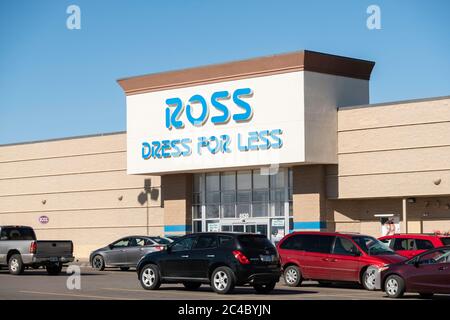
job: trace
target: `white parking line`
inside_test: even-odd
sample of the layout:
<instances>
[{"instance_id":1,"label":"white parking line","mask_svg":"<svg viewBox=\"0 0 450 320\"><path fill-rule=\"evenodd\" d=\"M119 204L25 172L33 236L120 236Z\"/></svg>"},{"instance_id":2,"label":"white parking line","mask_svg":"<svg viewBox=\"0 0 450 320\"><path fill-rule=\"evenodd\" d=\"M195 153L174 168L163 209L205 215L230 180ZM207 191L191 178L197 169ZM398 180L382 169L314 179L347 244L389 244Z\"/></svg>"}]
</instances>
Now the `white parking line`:
<instances>
[{"instance_id":1,"label":"white parking line","mask_svg":"<svg viewBox=\"0 0 450 320\"><path fill-rule=\"evenodd\" d=\"M296 299L300 300L303 298L316 298L316 299L337 297L355 300L365 300L384 299L380 296L373 296L366 293L344 294L336 294L318 293L314 294L306 293L302 293L300 290L297 295L291 293L289 294L285 294L283 293L272 295L272 298L278 297L279 298L283 297L283 298L287 297ZM102 288L102 290L115 291L136 292L145 293L162 294L181 296L185 298L188 296L199 296L203 297L209 294L215 294L212 292L208 292L204 291L200 292L191 292L193 291L186 292L173 290L167 291L163 290L153 291L149 291L136 289L116 288ZM245 295L245 299L257 299L268 298L268 296L248 294L236 293L236 295ZM232 296L228 296L229 298L219 296L212 297L210 298L221 300L223 299L227 300Z\"/></svg>"},{"instance_id":2,"label":"white parking line","mask_svg":"<svg viewBox=\"0 0 450 320\"><path fill-rule=\"evenodd\" d=\"M117 300L135 300L137 299L132 299L120 297L114 297L104 296L92 295L76 294L58 293L46 292L26 291L19 291L22 293L31 294L44 295L61 296L76 297L87 298L98 299Z\"/></svg>"},{"instance_id":3,"label":"white parking line","mask_svg":"<svg viewBox=\"0 0 450 320\"><path fill-rule=\"evenodd\" d=\"M204 297L205 294L214 294L214 292L208 292L204 291L200 292L185 291L167 290L160 290L150 291L142 289L142 290L135 289L117 288L102 288L102 290L117 291L133 292L137 292L149 294L162 294L183 296L184 299L190 299L187 297L191 296L195 296ZM214 299L222 300L226 300L229 298L219 296L211 298Z\"/></svg>"}]
</instances>

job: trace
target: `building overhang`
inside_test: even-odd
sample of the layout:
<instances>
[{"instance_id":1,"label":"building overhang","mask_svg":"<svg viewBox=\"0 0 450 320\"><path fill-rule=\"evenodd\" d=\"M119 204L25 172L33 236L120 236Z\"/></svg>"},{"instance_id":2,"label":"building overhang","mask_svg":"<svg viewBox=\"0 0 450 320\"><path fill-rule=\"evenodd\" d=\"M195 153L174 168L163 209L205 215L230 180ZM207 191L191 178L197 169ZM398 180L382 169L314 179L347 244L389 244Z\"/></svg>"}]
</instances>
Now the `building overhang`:
<instances>
[{"instance_id":1,"label":"building overhang","mask_svg":"<svg viewBox=\"0 0 450 320\"><path fill-rule=\"evenodd\" d=\"M261 57L244 60L185 69L144 75L120 79L117 81L127 95L200 85L205 84L212 83L264 76L275 74L299 71L308 71L345 77L366 80L370 80L371 72L376 62L334 55L306 50L288 53Z\"/></svg>"}]
</instances>

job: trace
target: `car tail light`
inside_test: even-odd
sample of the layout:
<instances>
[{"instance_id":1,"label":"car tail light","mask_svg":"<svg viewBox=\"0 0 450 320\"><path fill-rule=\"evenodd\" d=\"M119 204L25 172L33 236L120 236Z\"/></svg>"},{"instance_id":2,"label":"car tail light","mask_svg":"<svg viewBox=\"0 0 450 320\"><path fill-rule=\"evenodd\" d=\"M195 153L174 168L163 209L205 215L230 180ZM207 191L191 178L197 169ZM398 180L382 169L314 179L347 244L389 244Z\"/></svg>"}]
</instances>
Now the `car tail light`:
<instances>
[{"instance_id":1,"label":"car tail light","mask_svg":"<svg viewBox=\"0 0 450 320\"><path fill-rule=\"evenodd\" d=\"M30 245L29 251L31 254L35 254L37 249L37 243L34 241L32 241Z\"/></svg>"},{"instance_id":2,"label":"car tail light","mask_svg":"<svg viewBox=\"0 0 450 320\"><path fill-rule=\"evenodd\" d=\"M250 264L250 262L248 258L240 251L238 250L236 250L232 252L235 258L242 264Z\"/></svg>"},{"instance_id":3,"label":"car tail light","mask_svg":"<svg viewBox=\"0 0 450 320\"><path fill-rule=\"evenodd\" d=\"M164 246L155 246L155 249L158 251L162 251L164 248Z\"/></svg>"}]
</instances>

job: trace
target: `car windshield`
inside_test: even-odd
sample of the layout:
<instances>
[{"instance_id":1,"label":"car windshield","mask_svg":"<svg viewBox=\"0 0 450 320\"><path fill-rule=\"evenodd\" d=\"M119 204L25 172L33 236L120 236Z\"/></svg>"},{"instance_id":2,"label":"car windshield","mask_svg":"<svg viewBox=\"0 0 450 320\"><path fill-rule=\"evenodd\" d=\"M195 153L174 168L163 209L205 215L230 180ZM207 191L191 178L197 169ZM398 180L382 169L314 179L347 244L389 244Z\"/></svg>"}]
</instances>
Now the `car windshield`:
<instances>
[{"instance_id":1,"label":"car windshield","mask_svg":"<svg viewBox=\"0 0 450 320\"><path fill-rule=\"evenodd\" d=\"M150 238L154 241L159 244L166 245L172 242L171 240L165 238L159 237L153 237L155 238Z\"/></svg>"},{"instance_id":2,"label":"car windshield","mask_svg":"<svg viewBox=\"0 0 450 320\"><path fill-rule=\"evenodd\" d=\"M387 245L380 241L375 238L367 236L355 236L351 238L359 245L359 246L364 252L370 255L391 254L395 254L395 252L387 246Z\"/></svg>"},{"instance_id":3,"label":"car windshield","mask_svg":"<svg viewBox=\"0 0 450 320\"><path fill-rule=\"evenodd\" d=\"M442 237L441 240L444 245L450 245L450 237Z\"/></svg>"}]
</instances>

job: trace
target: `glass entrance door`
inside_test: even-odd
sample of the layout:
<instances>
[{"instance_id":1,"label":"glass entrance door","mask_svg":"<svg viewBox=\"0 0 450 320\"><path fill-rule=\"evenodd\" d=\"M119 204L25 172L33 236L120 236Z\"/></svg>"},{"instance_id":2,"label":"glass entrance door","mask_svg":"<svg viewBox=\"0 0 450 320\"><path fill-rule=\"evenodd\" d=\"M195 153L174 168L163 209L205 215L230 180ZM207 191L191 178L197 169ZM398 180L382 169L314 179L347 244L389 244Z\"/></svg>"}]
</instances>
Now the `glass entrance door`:
<instances>
[{"instance_id":1,"label":"glass entrance door","mask_svg":"<svg viewBox=\"0 0 450 320\"><path fill-rule=\"evenodd\" d=\"M221 231L226 232L237 232L254 233L263 234L268 237L268 227L267 223L231 223L229 224L222 224L221 227Z\"/></svg>"}]
</instances>

